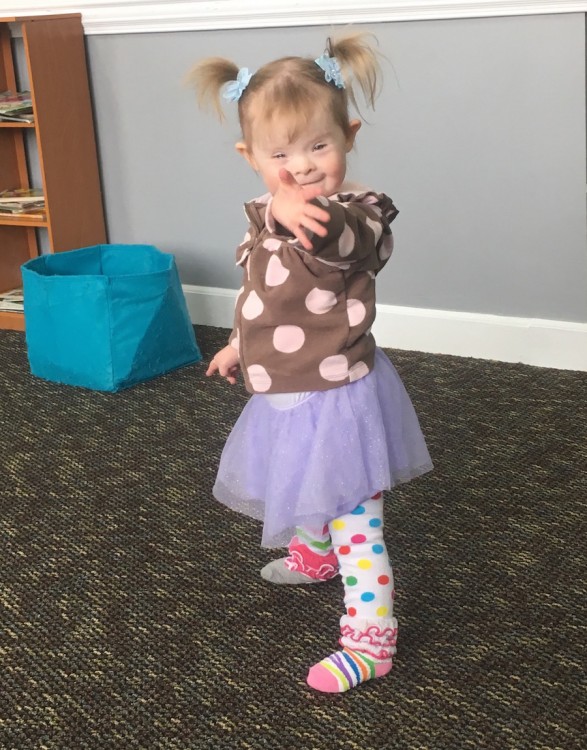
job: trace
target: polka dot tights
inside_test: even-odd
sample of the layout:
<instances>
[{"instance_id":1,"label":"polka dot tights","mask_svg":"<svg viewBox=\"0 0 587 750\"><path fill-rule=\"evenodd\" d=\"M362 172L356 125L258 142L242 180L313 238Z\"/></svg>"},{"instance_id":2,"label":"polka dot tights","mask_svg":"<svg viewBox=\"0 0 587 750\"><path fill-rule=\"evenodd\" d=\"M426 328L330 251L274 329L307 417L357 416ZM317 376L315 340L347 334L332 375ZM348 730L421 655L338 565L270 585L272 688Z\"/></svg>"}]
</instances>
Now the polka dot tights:
<instances>
[{"instance_id":1,"label":"polka dot tights","mask_svg":"<svg viewBox=\"0 0 587 750\"><path fill-rule=\"evenodd\" d=\"M344 600L346 612L340 619L341 632L340 643L343 649L327 657L312 667L308 673L307 682L311 687L324 692L343 692L367 680L387 674L392 667L392 656L396 653L397 621L393 616L394 583L392 570L383 537L383 505L380 492L372 498L359 505L354 511L330 522L329 529L344 586Z\"/></svg>"},{"instance_id":2,"label":"polka dot tights","mask_svg":"<svg viewBox=\"0 0 587 750\"><path fill-rule=\"evenodd\" d=\"M393 618L393 606L394 586L393 573L383 536L383 504L380 493L373 498L364 502L350 513L332 521L329 526L334 551L339 563L340 574L344 583L346 613L345 622L351 624L353 619L370 621L382 619L388 620Z\"/></svg>"}]
</instances>

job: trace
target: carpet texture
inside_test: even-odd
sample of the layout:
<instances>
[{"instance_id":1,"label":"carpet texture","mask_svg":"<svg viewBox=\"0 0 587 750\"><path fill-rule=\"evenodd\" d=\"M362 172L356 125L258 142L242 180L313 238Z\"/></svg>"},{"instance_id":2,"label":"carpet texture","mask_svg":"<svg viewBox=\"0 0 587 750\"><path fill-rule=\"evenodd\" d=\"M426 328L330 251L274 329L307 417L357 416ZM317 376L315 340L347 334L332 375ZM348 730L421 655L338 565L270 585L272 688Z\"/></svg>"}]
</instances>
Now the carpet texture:
<instances>
[{"instance_id":1,"label":"carpet texture","mask_svg":"<svg viewBox=\"0 0 587 750\"><path fill-rule=\"evenodd\" d=\"M396 576L396 613L400 623L398 653L391 675L338 697L313 693L304 683L308 667L336 648L338 618L343 611L340 579L316 587L275 587L259 578L259 569L275 555L259 547L260 525L217 504L210 495L223 442L247 398L244 388L204 377L207 359L225 342L226 330L203 327L196 329L205 361L113 395L42 382L29 374L23 334L0 330L0 748L17 750L154 749L269 750L455 750L473 748L525 750L572 750L584 747L586 635L587 374L396 350L391 355L413 399L437 469L386 496L386 536Z\"/></svg>"}]
</instances>

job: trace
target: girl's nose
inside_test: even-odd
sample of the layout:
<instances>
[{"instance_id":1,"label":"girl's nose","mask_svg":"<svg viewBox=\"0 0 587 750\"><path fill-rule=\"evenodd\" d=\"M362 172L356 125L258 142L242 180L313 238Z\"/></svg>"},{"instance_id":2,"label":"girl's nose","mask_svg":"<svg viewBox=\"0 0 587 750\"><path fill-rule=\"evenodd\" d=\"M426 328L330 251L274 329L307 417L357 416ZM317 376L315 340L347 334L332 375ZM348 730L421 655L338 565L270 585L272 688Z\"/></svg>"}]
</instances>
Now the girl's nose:
<instances>
[{"instance_id":1,"label":"girl's nose","mask_svg":"<svg viewBox=\"0 0 587 750\"><path fill-rule=\"evenodd\" d=\"M306 156L301 156L296 159L294 174L308 175L313 169L313 164L311 160Z\"/></svg>"}]
</instances>

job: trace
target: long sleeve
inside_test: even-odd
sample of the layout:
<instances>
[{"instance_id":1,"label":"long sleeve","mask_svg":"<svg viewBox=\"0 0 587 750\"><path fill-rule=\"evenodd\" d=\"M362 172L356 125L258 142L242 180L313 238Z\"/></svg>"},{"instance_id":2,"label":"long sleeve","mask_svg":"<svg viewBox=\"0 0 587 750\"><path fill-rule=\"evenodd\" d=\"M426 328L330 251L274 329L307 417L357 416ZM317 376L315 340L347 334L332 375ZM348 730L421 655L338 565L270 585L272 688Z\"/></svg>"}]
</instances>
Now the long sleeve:
<instances>
[{"instance_id":1,"label":"long sleeve","mask_svg":"<svg viewBox=\"0 0 587 750\"><path fill-rule=\"evenodd\" d=\"M324 237L312 235L313 253L317 258L329 262L356 265L376 271L381 269L390 256L391 231L390 224L398 213L390 198L382 194L369 193L361 196L349 195L341 195L339 200L331 200L321 197L315 199L315 203L330 213L330 221L325 225L329 233Z\"/></svg>"},{"instance_id":2,"label":"long sleeve","mask_svg":"<svg viewBox=\"0 0 587 750\"><path fill-rule=\"evenodd\" d=\"M377 272L384 266L391 254L393 243L390 225L397 215L398 211L388 196L371 192L359 193L342 193L330 199L320 196L311 202L329 212L330 218L325 225L328 233L324 238L312 233L308 235L313 244L312 255L324 262L349 267L349 264L362 269ZM280 229L271 213L271 202L268 202L266 220L270 231L275 232ZM304 251L300 243L293 243L299 250Z\"/></svg>"}]
</instances>

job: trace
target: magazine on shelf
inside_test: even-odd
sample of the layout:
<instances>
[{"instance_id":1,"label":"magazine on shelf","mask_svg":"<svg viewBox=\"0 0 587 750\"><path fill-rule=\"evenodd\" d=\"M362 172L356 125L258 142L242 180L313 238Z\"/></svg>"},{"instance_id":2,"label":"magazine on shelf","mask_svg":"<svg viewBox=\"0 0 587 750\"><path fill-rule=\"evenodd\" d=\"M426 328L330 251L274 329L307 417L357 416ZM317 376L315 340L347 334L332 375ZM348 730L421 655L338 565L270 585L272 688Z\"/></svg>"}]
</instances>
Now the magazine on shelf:
<instances>
[{"instance_id":1,"label":"magazine on shelf","mask_svg":"<svg viewBox=\"0 0 587 750\"><path fill-rule=\"evenodd\" d=\"M22 115L0 113L0 121L7 122L27 123L32 124L35 120L33 113L27 114L20 114Z\"/></svg>"},{"instance_id":2,"label":"magazine on shelf","mask_svg":"<svg viewBox=\"0 0 587 750\"><path fill-rule=\"evenodd\" d=\"M39 201L29 202L19 202L4 204L0 204L0 214L7 215L17 215L35 213L35 214L40 213L44 210L45 206L44 200Z\"/></svg>"},{"instance_id":3,"label":"magazine on shelf","mask_svg":"<svg viewBox=\"0 0 587 750\"><path fill-rule=\"evenodd\" d=\"M44 197L42 188L15 188L13 189L8 189L0 190L0 202L6 202L12 200L28 200L26 199L38 200Z\"/></svg>"},{"instance_id":4,"label":"magazine on shelf","mask_svg":"<svg viewBox=\"0 0 587 750\"><path fill-rule=\"evenodd\" d=\"M19 189L6 190L0 191L0 213L6 214L39 213L45 208L45 203L43 191L37 188L17 188Z\"/></svg>"},{"instance_id":5,"label":"magazine on shelf","mask_svg":"<svg viewBox=\"0 0 587 750\"><path fill-rule=\"evenodd\" d=\"M34 122L34 118L32 101L30 97L30 92L19 92L5 91L0 93L0 120L16 122Z\"/></svg>"},{"instance_id":6,"label":"magazine on shelf","mask_svg":"<svg viewBox=\"0 0 587 750\"><path fill-rule=\"evenodd\" d=\"M24 310L24 300L22 288L0 293L0 311L21 312Z\"/></svg>"}]
</instances>

